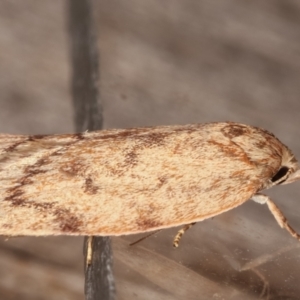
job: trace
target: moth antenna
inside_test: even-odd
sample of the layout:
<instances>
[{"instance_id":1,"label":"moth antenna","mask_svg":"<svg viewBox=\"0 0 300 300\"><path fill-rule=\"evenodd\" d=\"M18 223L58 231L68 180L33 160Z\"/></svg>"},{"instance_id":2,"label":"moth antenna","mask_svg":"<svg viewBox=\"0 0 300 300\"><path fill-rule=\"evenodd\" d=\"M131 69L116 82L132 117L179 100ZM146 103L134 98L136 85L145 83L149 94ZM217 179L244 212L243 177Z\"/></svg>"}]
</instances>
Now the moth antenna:
<instances>
[{"instance_id":1,"label":"moth antenna","mask_svg":"<svg viewBox=\"0 0 300 300\"><path fill-rule=\"evenodd\" d=\"M179 243L184 233L194 225L197 223L195 222L185 225L182 229L180 229L174 238L173 243L173 247L177 248L179 245Z\"/></svg>"},{"instance_id":2,"label":"moth antenna","mask_svg":"<svg viewBox=\"0 0 300 300\"><path fill-rule=\"evenodd\" d=\"M291 235L299 241L300 241L300 235L291 227L287 221L286 217L283 214L277 205L266 195L261 194L257 194L252 197L252 199L256 202L262 204L267 204L269 209L273 215L277 222L281 228L285 228Z\"/></svg>"},{"instance_id":3,"label":"moth antenna","mask_svg":"<svg viewBox=\"0 0 300 300\"><path fill-rule=\"evenodd\" d=\"M157 233L161 231L161 229L151 232L147 235L139 239L134 242L133 242L128 245L132 246L139 243L140 242L148 238Z\"/></svg>"}]
</instances>

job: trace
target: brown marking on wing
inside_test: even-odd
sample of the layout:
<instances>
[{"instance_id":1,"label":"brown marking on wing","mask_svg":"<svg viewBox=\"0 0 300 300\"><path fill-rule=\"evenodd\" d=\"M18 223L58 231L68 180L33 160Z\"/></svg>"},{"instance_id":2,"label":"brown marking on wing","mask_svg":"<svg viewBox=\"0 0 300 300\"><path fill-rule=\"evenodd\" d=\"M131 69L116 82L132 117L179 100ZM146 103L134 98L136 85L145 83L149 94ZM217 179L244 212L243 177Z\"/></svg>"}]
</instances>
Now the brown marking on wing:
<instances>
[{"instance_id":1,"label":"brown marking on wing","mask_svg":"<svg viewBox=\"0 0 300 300\"><path fill-rule=\"evenodd\" d=\"M128 138L140 139L148 139L148 143L153 144L157 144L157 138L161 138L162 135L169 136L175 134L175 135L179 132L183 132L190 133L194 132L200 129L202 127L207 125L205 124L193 124L195 125L173 127L172 131L161 131L161 128L165 127L157 127L160 132L156 132L156 127L131 128L123 130L116 130L102 131L100 136L93 136L93 140L97 140L114 139L115 141L120 140L124 140ZM167 126L164 128L168 129L169 127Z\"/></svg>"},{"instance_id":2,"label":"brown marking on wing","mask_svg":"<svg viewBox=\"0 0 300 300\"><path fill-rule=\"evenodd\" d=\"M2 150L5 152L12 152L19 146L26 143L33 142L51 137L51 135L30 135L26 137L24 137L24 139L15 143L4 149ZM82 133L77 133L75 134L69 135L75 138L75 141L73 141L69 144L72 144L77 141L80 140L84 139L84 134Z\"/></svg>"},{"instance_id":3,"label":"brown marking on wing","mask_svg":"<svg viewBox=\"0 0 300 300\"><path fill-rule=\"evenodd\" d=\"M27 199L22 197L24 193L20 188L16 187L13 188L10 188L8 191L8 196L4 198L4 201L7 201L11 203L11 206L24 206Z\"/></svg>"},{"instance_id":4,"label":"brown marking on wing","mask_svg":"<svg viewBox=\"0 0 300 300\"><path fill-rule=\"evenodd\" d=\"M269 149L270 154L268 155L272 156L268 159L263 160L261 161L267 164L268 164L268 160L274 159L278 160L278 158L282 158L283 153L284 149L289 153L289 155L295 159L294 162L298 162L297 161L289 148L282 144L280 140L272 133L267 130L256 127L252 127L253 129L260 138L263 137L263 141L261 138L257 141L255 141L255 146L256 146L260 149Z\"/></svg>"},{"instance_id":5,"label":"brown marking on wing","mask_svg":"<svg viewBox=\"0 0 300 300\"><path fill-rule=\"evenodd\" d=\"M84 133L76 133L72 135L74 136L73 137L77 139L77 140L81 140L86 139L84 137Z\"/></svg>"},{"instance_id":6,"label":"brown marking on wing","mask_svg":"<svg viewBox=\"0 0 300 300\"><path fill-rule=\"evenodd\" d=\"M140 146L143 148L144 147L148 148L165 145L165 138L170 135L170 133L158 132L152 132L154 133L149 133L138 137Z\"/></svg>"},{"instance_id":7,"label":"brown marking on wing","mask_svg":"<svg viewBox=\"0 0 300 300\"><path fill-rule=\"evenodd\" d=\"M48 137L50 135L30 135L28 138L29 142L30 141L40 140Z\"/></svg>"},{"instance_id":8,"label":"brown marking on wing","mask_svg":"<svg viewBox=\"0 0 300 300\"><path fill-rule=\"evenodd\" d=\"M223 190L223 192L220 198L221 198L221 201L218 202L220 210L223 210L224 206L221 204L225 202L224 199L225 201L232 192L231 190L227 188L224 192ZM227 203L227 205L225 207L229 205Z\"/></svg>"},{"instance_id":9,"label":"brown marking on wing","mask_svg":"<svg viewBox=\"0 0 300 300\"><path fill-rule=\"evenodd\" d=\"M49 159L46 157L47 158L42 158L38 160L33 164L26 167L25 166L24 172L25 176L23 177L31 177L37 174L41 173L45 173L48 171L41 169L41 167L50 163Z\"/></svg>"},{"instance_id":10,"label":"brown marking on wing","mask_svg":"<svg viewBox=\"0 0 300 300\"><path fill-rule=\"evenodd\" d=\"M222 184L222 180L224 179L220 178L217 178L217 179L213 181L213 183L206 188L204 190L205 193L209 192L213 190L217 190Z\"/></svg>"},{"instance_id":11,"label":"brown marking on wing","mask_svg":"<svg viewBox=\"0 0 300 300\"><path fill-rule=\"evenodd\" d=\"M163 185L167 183L168 179L168 177L166 176L161 176L157 178L159 179L158 180L159 182L157 186L158 189L162 187Z\"/></svg>"},{"instance_id":12,"label":"brown marking on wing","mask_svg":"<svg viewBox=\"0 0 300 300\"><path fill-rule=\"evenodd\" d=\"M258 148L259 149L263 149L267 146L267 142L263 140L258 140L260 141L255 141L254 144L254 146Z\"/></svg>"},{"instance_id":13,"label":"brown marking on wing","mask_svg":"<svg viewBox=\"0 0 300 300\"><path fill-rule=\"evenodd\" d=\"M224 136L230 139L246 134L249 134L250 132L248 127L238 124L233 124L229 123L228 126L224 126L221 130Z\"/></svg>"},{"instance_id":14,"label":"brown marking on wing","mask_svg":"<svg viewBox=\"0 0 300 300\"><path fill-rule=\"evenodd\" d=\"M181 154L182 152L182 143L177 143L174 148L172 152L174 153L172 154Z\"/></svg>"},{"instance_id":15,"label":"brown marking on wing","mask_svg":"<svg viewBox=\"0 0 300 300\"><path fill-rule=\"evenodd\" d=\"M25 167L23 171L24 175L15 182L15 186L14 186L6 190L7 195L3 200L9 202L12 207L24 207L30 209L34 209L40 213L44 213L55 216L55 220L60 223L59 224L60 229L65 232L74 232L78 231L82 223L79 219L68 210L64 210L58 206L56 202L37 202L33 200L27 198L24 187L34 183L33 179L36 175L45 173L49 170L43 169L43 165L44 166L50 163L49 157L48 155L43 158L39 159L33 164ZM39 229L41 225L41 221L34 223L32 229ZM92 191L91 186L89 191Z\"/></svg>"},{"instance_id":16,"label":"brown marking on wing","mask_svg":"<svg viewBox=\"0 0 300 300\"><path fill-rule=\"evenodd\" d=\"M208 125L208 124L203 123L201 124L195 124L187 126L178 126L178 127L173 129L172 133L177 134L175 133L182 132L186 133L188 134L199 131L199 129L204 127Z\"/></svg>"},{"instance_id":17,"label":"brown marking on wing","mask_svg":"<svg viewBox=\"0 0 300 300\"><path fill-rule=\"evenodd\" d=\"M151 131L151 130L150 126L149 128L135 128L123 130L119 131L120 130L116 130L116 132L111 131L109 134L102 134L98 136L93 136L93 139L96 140L103 140L110 139L119 140L123 140L127 138L134 137L141 133L143 133Z\"/></svg>"},{"instance_id":18,"label":"brown marking on wing","mask_svg":"<svg viewBox=\"0 0 300 300\"><path fill-rule=\"evenodd\" d=\"M45 159L40 159L34 164L30 166L27 166L24 170L24 174L26 174L17 181L15 186L9 189L8 190L8 196L4 198L4 201L10 201L13 206L23 206L26 200L21 197L24 193L25 192L21 189L26 185L28 185L33 183L32 177L33 177L38 174L42 173L46 173L48 171L40 169L42 165L46 164L49 162Z\"/></svg>"},{"instance_id":19,"label":"brown marking on wing","mask_svg":"<svg viewBox=\"0 0 300 300\"><path fill-rule=\"evenodd\" d=\"M242 170L233 171L231 177L232 178L239 178L244 180L248 180L245 170L241 169Z\"/></svg>"},{"instance_id":20,"label":"brown marking on wing","mask_svg":"<svg viewBox=\"0 0 300 300\"><path fill-rule=\"evenodd\" d=\"M27 206L29 203L26 198L26 196L24 199L24 189L23 191L24 186L28 185L33 184L33 177L39 174L45 173L48 171L42 169L42 166L46 165L50 163L47 157L46 158L42 158L38 160L33 164L25 167L23 171L24 176L20 178L15 182L15 186L10 188L7 190L8 196L5 197L4 200L10 202L12 206Z\"/></svg>"},{"instance_id":21,"label":"brown marking on wing","mask_svg":"<svg viewBox=\"0 0 300 300\"><path fill-rule=\"evenodd\" d=\"M63 209L58 206L56 202L37 202L29 200L24 197L24 192L17 188L15 188L10 191L12 194L5 198L4 201L10 201L12 206L21 207L37 210L40 214L43 213L48 215L52 215L55 217L55 221L59 224L59 228L64 232L79 232L82 225L82 221L73 214L67 209ZM32 230L38 230L42 227L41 221L38 221L31 226Z\"/></svg>"},{"instance_id":22,"label":"brown marking on wing","mask_svg":"<svg viewBox=\"0 0 300 300\"><path fill-rule=\"evenodd\" d=\"M70 232L68 233L75 232L80 232L80 229L83 224L83 223L78 217L71 213L69 209L59 208L58 208L53 211L53 215L55 216L55 222L59 224L59 227L61 231L65 233Z\"/></svg>"},{"instance_id":23,"label":"brown marking on wing","mask_svg":"<svg viewBox=\"0 0 300 300\"><path fill-rule=\"evenodd\" d=\"M2 150L5 152L12 152L20 145L28 142L29 140L28 138L24 138L24 140L17 142Z\"/></svg>"},{"instance_id":24,"label":"brown marking on wing","mask_svg":"<svg viewBox=\"0 0 300 300\"><path fill-rule=\"evenodd\" d=\"M270 137L271 139L275 139L274 138L281 144L282 144L279 140L274 134L269 131L268 130L253 126L252 128L261 134L262 133L263 133L262 135L266 138Z\"/></svg>"},{"instance_id":25,"label":"brown marking on wing","mask_svg":"<svg viewBox=\"0 0 300 300\"><path fill-rule=\"evenodd\" d=\"M45 139L53 137L53 135L44 135L40 134L38 135L29 135L27 140L25 141L33 141ZM84 133L78 132L80 133L68 134L68 136L74 138L76 140L81 140L85 138L84 135ZM73 141L70 143L74 143Z\"/></svg>"},{"instance_id":26,"label":"brown marking on wing","mask_svg":"<svg viewBox=\"0 0 300 300\"><path fill-rule=\"evenodd\" d=\"M124 160L124 167L133 167L137 165L138 163L138 155L135 148L134 148L128 152L124 154L125 159Z\"/></svg>"},{"instance_id":27,"label":"brown marking on wing","mask_svg":"<svg viewBox=\"0 0 300 300\"><path fill-rule=\"evenodd\" d=\"M83 187L84 188L84 192L90 195L92 195L97 194L97 193L99 189L99 187L93 184L93 180L89 177L85 179L85 183Z\"/></svg>"},{"instance_id":28,"label":"brown marking on wing","mask_svg":"<svg viewBox=\"0 0 300 300\"><path fill-rule=\"evenodd\" d=\"M150 203L146 206L148 207L139 207L137 208L138 214L139 215L135 222L140 229L142 230L146 230L150 228L156 227L162 225L157 214L157 212L159 208L153 203Z\"/></svg>"},{"instance_id":29,"label":"brown marking on wing","mask_svg":"<svg viewBox=\"0 0 300 300\"><path fill-rule=\"evenodd\" d=\"M60 150L58 150L54 152L49 155L49 157L52 157L59 156L63 155L63 152Z\"/></svg>"},{"instance_id":30,"label":"brown marking on wing","mask_svg":"<svg viewBox=\"0 0 300 300\"><path fill-rule=\"evenodd\" d=\"M81 220L73 214L71 213L69 209L65 209L61 208L54 202L47 202L41 203L17 197L17 192L10 200L12 205L36 209L40 214L43 213L49 215L53 215L55 218L55 222L58 223L59 228L64 232L80 232L80 228L83 224ZM32 227L33 230L37 229L37 230L41 228L42 222L38 220ZM4 199L7 200L9 199Z\"/></svg>"},{"instance_id":31,"label":"brown marking on wing","mask_svg":"<svg viewBox=\"0 0 300 300\"><path fill-rule=\"evenodd\" d=\"M26 205L33 205L31 206L38 210L43 212L47 212L55 207L56 203L54 202L44 202L40 203L32 201L26 201Z\"/></svg>"},{"instance_id":32,"label":"brown marking on wing","mask_svg":"<svg viewBox=\"0 0 300 300\"><path fill-rule=\"evenodd\" d=\"M124 159L124 164L119 164L119 169L125 170L129 167L134 167L138 165L138 161L139 151L141 151L145 148L150 148L154 147L163 146L165 143L165 138L170 134L168 133L161 133L157 132L157 133L153 132L155 133L148 133L141 135L135 135L134 138L136 142L135 146L130 149L124 149L123 153ZM115 173L119 173L116 170L115 171Z\"/></svg>"},{"instance_id":33,"label":"brown marking on wing","mask_svg":"<svg viewBox=\"0 0 300 300\"><path fill-rule=\"evenodd\" d=\"M142 231L147 230L150 228L154 228L159 226L162 225L161 223L156 220L152 219L148 217L144 217L142 218L138 218L140 219L136 220L136 223L138 227L138 229Z\"/></svg>"},{"instance_id":34,"label":"brown marking on wing","mask_svg":"<svg viewBox=\"0 0 300 300\"><path fill-rule=\"evenodd\" d=\"M43 210L47 210L52 207L56 204L53 202L46 202L40 203L26 199L26 197L24 197L25 192L21 188L26 185L24 183L20 186L14 187L8 189L8 196L4 198L4 201L6 201L10 202L12 206L17 206L26 207L30 208L33 207L36 209ZM22 181L24 182L28 179L26 179Z\"/></svg>"},{"instance_id":35,"label":"brown marking on wing","mask_svg":"<svg viewBox=\"0 0 300 300\"><path fill-rule=\"evenodd\" d=\"M8 229L12 229L13 227L13 225L12 224L8 224L6 223L2 225L2 227Z\"/></svg>"},{"instance_id":36,"label":"brown marking on wing","mask_svg":"<svg viewBox=\"0 0 300 300\"><path fill-rule=\"evenodd\" d=\"M213 145L217 146L219 151L220 151L228 157L234 157L239 159L249 164L253 164L252 163L247 155L243 150L243 149L238 146L234 143L227 144L219 142L215 140L208 140L208 143Z\"/></svg>"},{"instance_id":37,"label":"brown marking on wing","mask_svg":"<svg viewBox=\"0 0 300 300\"><path fill-rule=\"evenodd\" d=\"M26 177L22 177L19 181L20 185L23 186L28 185L33 183L33 181L30 177L24 176Z\"/></svg>"}]
</instances>

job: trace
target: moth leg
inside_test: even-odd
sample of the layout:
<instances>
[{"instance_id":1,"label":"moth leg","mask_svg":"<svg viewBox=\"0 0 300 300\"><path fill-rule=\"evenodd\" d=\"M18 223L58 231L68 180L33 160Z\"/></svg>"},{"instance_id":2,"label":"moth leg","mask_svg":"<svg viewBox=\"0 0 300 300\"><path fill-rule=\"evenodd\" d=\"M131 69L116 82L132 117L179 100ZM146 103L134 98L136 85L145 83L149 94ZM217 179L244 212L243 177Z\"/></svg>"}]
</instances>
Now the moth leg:
<instances>
[{"instance_id":1,"label":"moth leg","mask_svg":"<svg viewBox=\"0 0 300 300\"><path fill-rule=\"evenodd\" d=\"M86 264L86 268L87 268L91 265L92 261L92 257L93 253L92 254L93 249L92 251L93 236L88 236L87 241L87 247Z\"/></svg>"},{"instance_id":2,"label":"moth leg","mask_svg":"<svg viewBox=\"0 0 300 300\"><path fill-rule=\"evenodd\" d=\"M261 194L257 194L252 197L252 199L256 202L262 204L267 204L269 209L275 218L281 228L285 228L293 237L300 241L300 236L288 223L288 222L286 218L281 211L276 205L268 196Z\"/></svg>"},{"instance_id":3,"label":"moth leg","mask_svg":"<svg viewBox=\"0 0 300 300\"><path fill-rule=\"evenodd\" d=\"M191 223L186 225L181 229L180 229L174 238L173 243L173 247L177 247L179 246L179 242L185 232L189 229L194 225L197 223L195 222L193 223Z\"/></svg>"}]
</instances>

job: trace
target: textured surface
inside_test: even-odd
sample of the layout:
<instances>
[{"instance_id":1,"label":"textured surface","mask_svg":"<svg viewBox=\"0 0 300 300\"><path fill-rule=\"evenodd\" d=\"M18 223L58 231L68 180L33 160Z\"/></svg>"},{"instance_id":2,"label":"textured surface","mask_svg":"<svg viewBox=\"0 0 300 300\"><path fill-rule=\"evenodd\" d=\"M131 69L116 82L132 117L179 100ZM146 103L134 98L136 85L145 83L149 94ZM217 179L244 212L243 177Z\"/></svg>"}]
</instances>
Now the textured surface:
<instances>
[{"instance_id":1,"label":"textured surface","mask_svg":"<svg viewBox=\"0 0 300 300\"><path fill-rule=\"evenodd\" d=\"M24 136L0 135L0 180L1 184L0 213L0 235L59 235L63 234L82 235L117 235L137 233L200 221L234 208L249 199L252 195L269 186L272 178L279 170L282 164L289 168L291 164L297 168L296 161L290 151L272 135L266 131L237 123L212 123L193 125L111 130L69 135L39 136Z\"/></svg>"}]
</instances>

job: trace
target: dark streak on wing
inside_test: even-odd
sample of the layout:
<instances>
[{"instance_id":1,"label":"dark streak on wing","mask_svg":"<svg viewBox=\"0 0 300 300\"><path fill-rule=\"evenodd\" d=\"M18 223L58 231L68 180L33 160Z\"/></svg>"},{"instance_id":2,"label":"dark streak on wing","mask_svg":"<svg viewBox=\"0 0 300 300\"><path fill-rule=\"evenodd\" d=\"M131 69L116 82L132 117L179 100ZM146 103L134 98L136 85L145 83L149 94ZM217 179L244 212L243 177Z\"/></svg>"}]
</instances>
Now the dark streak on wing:
<instances>
[{"instance_id":1,"label":"dark streak on wing","mask_svg":"<svg viewBox=\"0 0 300 300\"><path fill-rule=\"evenodd\" d=\"M100 187L93 184L93 180L89 177L85 179L85 181L84 192L91 195L96 194L97 194L98 191Z\"/></svg>"},{"instance_id":2,"label":"dark streak on wing","mask_svg":"<svg viewBox=\"0 0 300 300\"><path fill-rule=\"evenodd\" d=\"M49 157L52 156L60 155L63 148L74 144L84 139L84 135L80 133L72 135L77 139L63 146L59 149L50 154L46 154L43 158L41 158L31 165L26 166L23 171L23 176L16 182L14 187L10 188L5 192L9 194L3 200L10 202L11 206L31 208L55 216L55 220L59 225L60 230L66 233L79 232L82 225L82 222L76 215L72 214L70 210L60 208L56 202L46 202L42 203L36 202L27 198L23 189L25 186L33 183L33 177L39 174L48 172L42 169L43 166L51 163ZM14 152L18 146L27 143L33 143L37 140L44 139L50 136L46 135L38 135L34 136L30 136L21 141L13 144L5 149L4 152ZM87 182L88 192L93 192L96 190ZM34 227L38 227L37 223Z\"/></svg>"},{"instance_id":3,"label":"dark streak on wing","mask_svg":"<svg viewBox=\"0 0 300 300\"><path fill-rule=\"evenodd\" d=\"M233 138L243 135L248 134L250 133L249 128L240 124L228 123L228 126L224 126L221 130L225 137L229 138L230 140Z\"/></svg>"}]
</instances>

